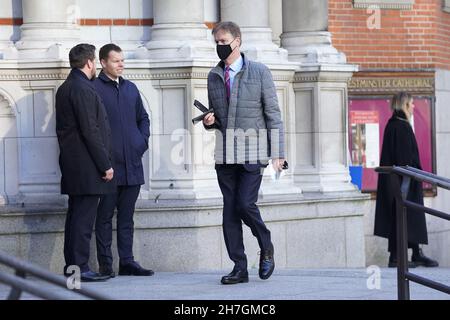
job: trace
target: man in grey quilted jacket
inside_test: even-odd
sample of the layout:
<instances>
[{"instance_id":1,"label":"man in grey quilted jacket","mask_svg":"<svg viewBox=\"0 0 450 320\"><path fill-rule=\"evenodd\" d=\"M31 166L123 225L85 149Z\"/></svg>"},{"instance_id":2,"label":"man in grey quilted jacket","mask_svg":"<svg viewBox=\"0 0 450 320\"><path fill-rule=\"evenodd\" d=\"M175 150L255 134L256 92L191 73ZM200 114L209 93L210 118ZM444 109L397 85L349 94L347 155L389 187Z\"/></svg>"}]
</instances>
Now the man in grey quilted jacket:
<instances>
[{"instance_id":1,"label":"man in grey quilted jacket","mask_svg":"<svg viewBox=\"0 0 450 320\"><path fill-rule=\"evenodd\" d=\"M216 129L215 162L215 167L224 202L223 213L223 233L229 257L235 263L232 272L221 279L221 284L231 284L248 282L247 259L244 249L242 227L242 221L249 227L258 241L261 250L260 254L259 275L260 279L269 279L274 269L274 249L269 231L263 221L256 203L264 169L271 158L275 170L281 171L284 160L284 131L274 83L269 69L263 64L249 60L240 50L242 40L239 26L232 22L220 22L212 31L217 47L217 53L221 61L208 75L208 93L209 105L215 112L206 116L202 122L207 130Z\"/></svg>"}]
</instances>

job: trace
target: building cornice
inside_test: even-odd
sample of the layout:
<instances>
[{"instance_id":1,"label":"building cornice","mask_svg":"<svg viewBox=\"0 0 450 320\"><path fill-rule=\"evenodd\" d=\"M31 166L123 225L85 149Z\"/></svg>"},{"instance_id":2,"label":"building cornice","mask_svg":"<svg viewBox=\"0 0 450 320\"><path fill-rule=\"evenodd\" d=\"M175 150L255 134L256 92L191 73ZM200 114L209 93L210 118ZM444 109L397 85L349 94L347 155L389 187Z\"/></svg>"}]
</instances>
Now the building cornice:
<instances>
[{"instance_id":1,"label":"building cornice","mask_svg":"<svg viewBox=\"0 0 450 320\"><path fill-rule=\"evenodd\" d=\"M133 81L146 80L163 80L186 79L207 79L211 67L207 66L185 66L158 68L150 68L148 64L133 65L129 62L129 67L124 74L125 78ZM6 68L0 68L0 81L22 81L65 80L70 72L70 68L66 67L58 67L54 66L52 69L48 68L34 68L30 66L24 67L20 65L20 68L11 65ZM291 81L294 73L294 69L288 70L271 68L274 81Z\"/></svg>"},{"instance_id":2,"label":"building cornice","mask_svg":"<svg viewBox=\"0 0 450 320\"><path fill-rule=\"evenodd\" d=\"M413 6L415 1L413 0L353 0L353 4L354 8L362 9L367 8L393 9L396 10L411 10Z\"/></svg>"},{"instance_id":3,"label":"building cornice","mask_svg":"<svg viewBox=\"0 0 450 320\"><path fill-rule=\"evenodd\" d=\"M44 80L65 80L68 74L63 73L37 74L34 73L30 74L20 74L14 73L16 74L10 73L12 74L0 74L0 81L23 81Z\"/></svg>"}]
</instances>

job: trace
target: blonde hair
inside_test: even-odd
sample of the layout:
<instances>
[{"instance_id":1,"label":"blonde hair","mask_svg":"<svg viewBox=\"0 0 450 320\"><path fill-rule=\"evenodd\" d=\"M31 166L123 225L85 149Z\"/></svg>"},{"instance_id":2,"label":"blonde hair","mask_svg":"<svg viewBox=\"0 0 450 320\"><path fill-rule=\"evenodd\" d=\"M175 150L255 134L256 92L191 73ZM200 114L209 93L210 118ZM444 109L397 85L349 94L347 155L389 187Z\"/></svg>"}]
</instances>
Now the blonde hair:
<instances>
[{"instance_id":1,"label":"blonde hair","mask_svg":"<svg viewBox=\"0 0 450 320\"><path fill-rule=\"evenodd\" d=\"M391 110L394 111L399 111L403 110L403 106L410 102L413 98L411 94L407 92L400 92L396 94L395 94L391 102Z\"/></svg>"}]
</instances>

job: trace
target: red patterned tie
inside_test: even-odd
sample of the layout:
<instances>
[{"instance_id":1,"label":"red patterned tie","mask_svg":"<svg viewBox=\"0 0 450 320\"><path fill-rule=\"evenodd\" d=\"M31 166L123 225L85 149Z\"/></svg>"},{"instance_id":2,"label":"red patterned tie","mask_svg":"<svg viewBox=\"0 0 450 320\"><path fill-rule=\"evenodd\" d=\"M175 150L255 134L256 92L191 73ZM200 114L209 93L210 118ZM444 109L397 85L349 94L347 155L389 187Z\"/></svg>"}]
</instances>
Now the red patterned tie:
<instances>
[{"instance_id":1,"label":"red patterned tie","mask_svg":"<svg viewBox=\"0 0 450 320\"><path fill-rule=\"evenodd\" d=\"M225 71L225 81L227 97L227 100L229 100L230 96L230 77L229 73L230 67L228 66L226 66Z\"/></svg>"}]
</instances>

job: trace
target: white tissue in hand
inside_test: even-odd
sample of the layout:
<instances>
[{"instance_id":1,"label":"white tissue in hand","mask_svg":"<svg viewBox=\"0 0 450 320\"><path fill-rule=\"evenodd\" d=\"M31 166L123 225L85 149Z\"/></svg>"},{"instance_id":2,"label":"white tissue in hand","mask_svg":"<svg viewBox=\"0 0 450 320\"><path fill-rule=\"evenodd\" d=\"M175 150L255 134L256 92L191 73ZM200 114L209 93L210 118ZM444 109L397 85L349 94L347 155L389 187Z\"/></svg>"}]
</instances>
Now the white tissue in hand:
<instances>
[{"instance_id":1,"label":"white tissue in hand","mask_svg":"<svg viewBox=\"0 0 450 320\"><path fill-rule=\"evenodd\" d=\"M272 160L269 160L269 163L267 168L268 170L268 172L272 180L275 181L279 180L281 177L285 175L285 170L279 171L275 170L273 166Z\"/></svg>"}]
</instances>

